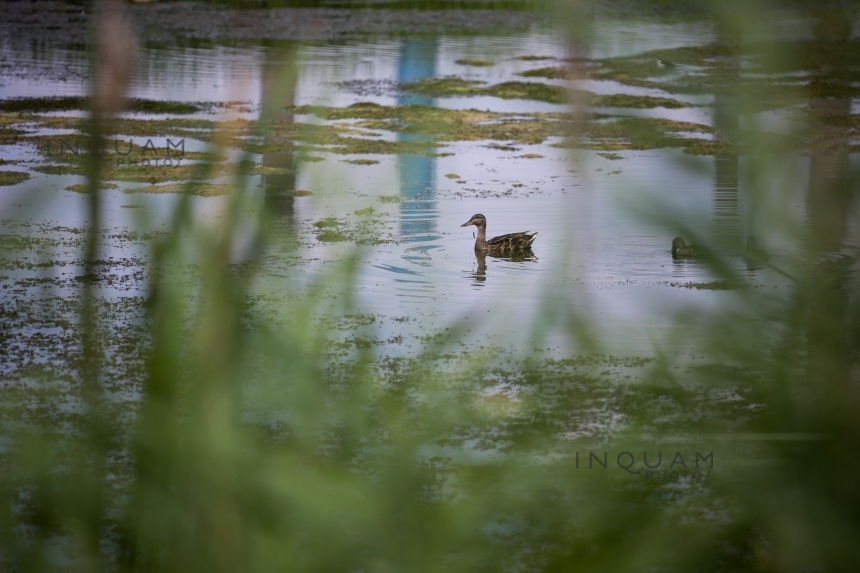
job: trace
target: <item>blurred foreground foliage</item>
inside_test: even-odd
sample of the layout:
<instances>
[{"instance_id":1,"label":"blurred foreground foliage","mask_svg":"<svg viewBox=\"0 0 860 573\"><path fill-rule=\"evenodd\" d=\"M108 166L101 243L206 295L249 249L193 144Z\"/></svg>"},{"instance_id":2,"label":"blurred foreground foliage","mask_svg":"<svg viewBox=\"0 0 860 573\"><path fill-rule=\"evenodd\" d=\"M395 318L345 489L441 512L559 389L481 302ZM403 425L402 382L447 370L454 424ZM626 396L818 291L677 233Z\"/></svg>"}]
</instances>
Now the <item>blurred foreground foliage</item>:
<instances>
[{"instance_id":1,"label":"blurred foreground foliage","mask_svg":"<svg viewBox=\"0 0 860 573\"><path fill-rule=\"evenodd\" d=\"M371 349L361 349L333 371L326 351L331 338L314 318L331 300L296 296L290 320L278 325L248 306L269 241L270 211L247 208L256 200L244 192L246 180L237 174L230 209L216 228L197 225L188 194L179 200L171 232L154 240L144 382L135 411L130 415L99 385L103 375L95 292L86 293L79 316L85 342L68 408L76 413L74 424L54 424L36 416L3 425L0 494L0 568L10 571L331 571L384 573L398 571L854 571L860 527L858 388L858 310L852 258L843 251L856 207L857 170L844 150L827 155L828 146L812 156L804 226L793 230L807 261L791 272L795 288L782 300L753 288L739 291L736 304L676 317L679 341L707 360L679 380L671 347L628 366L644 369L642 382L612 385L576 369L590 358L573 354L569 361L524 360L505 370L494 368L492 352L445 361L465 324L430 342L420 356L381 373ZM568 302L547 295L535 339L561 324L569 329L571 348L593 343L589 326ZM838 138L832 115L850 116L850 102L812 97L805 108L810 131L822 138ZM766 139L747 132L753 198L779 163L796 159L769 152ZM328 279L341 291L337 304L349 310L355 262ZM748 5L736 13L715 15L733 35L761 13ZM598 440L569 426L574 413L607 430ZM494 388L514 381L526 390L516 397L492 392ZM825 14L817 32L823 41L839 15ZM729 284L739 279L716 259L713 271ZM99 167L89 166L97 211ZM191 284L175 271L190 266L199 274Z\"/></svg>"}]
</instances>

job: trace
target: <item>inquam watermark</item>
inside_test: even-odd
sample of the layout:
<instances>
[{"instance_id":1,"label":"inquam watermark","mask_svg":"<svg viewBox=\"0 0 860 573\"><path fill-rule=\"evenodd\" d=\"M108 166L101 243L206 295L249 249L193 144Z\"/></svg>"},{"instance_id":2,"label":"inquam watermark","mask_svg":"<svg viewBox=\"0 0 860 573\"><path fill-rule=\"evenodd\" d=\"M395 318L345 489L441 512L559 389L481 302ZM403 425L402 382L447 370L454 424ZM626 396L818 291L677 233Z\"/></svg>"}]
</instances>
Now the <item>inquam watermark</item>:
<instances>
[{"instance_id":1,"label":"inquam watermark","mask_svg":"<svg viewBox=\"0 0 860 573\"><path fill-rule=\"evenodd\" d=\"M158 143L149 137L143 145L136 144L131 140L122 141L118 139L103 142L94 148L87 140L80 138L60 138L46 141L39 148L45 157L78 157L88 154L98 157L102 161L114 163L115 167L136 166L175 167L180 165L186 153L184 138L176 141L167 138Z\"/></svg>"},{"instance_id":2,"label":"inquam watermark","mask_svg":"<svg viewBox=\"0 0 860 573\"><path fill-rule=\"evenodd\" d=\"M688 453L686 457L679 450L665 457L661 451L654 454L643 452L639 455L630 451L623 451L610 457L609 451L595 452L591 451L584 453L576 451L574 459L575 469L606 470L616 467L632 475L641 476L645 479L664 480L675 480L686 478L696 481L708 480L714 468L714 455L713 451L703 454L696 451L694 456Z\"/></svg>"}]
</instances>

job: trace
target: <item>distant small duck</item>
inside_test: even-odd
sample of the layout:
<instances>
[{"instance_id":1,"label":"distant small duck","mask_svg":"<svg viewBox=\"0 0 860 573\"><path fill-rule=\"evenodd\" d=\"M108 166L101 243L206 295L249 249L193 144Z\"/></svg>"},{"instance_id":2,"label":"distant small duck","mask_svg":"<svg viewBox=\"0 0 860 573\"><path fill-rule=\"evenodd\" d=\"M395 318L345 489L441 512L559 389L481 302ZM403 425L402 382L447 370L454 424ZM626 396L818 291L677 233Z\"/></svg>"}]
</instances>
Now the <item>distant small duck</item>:
<instances>
[{"instance_id":1,"label":"distant small duck","mask_svg":"<svg viewBox=\"0 0 860 573\"><path fill-rule=\"evenodd\" d=\"M487 222L485 216L481 214L474 214L468 222L464 223L461 227L473 225L478 228L478 235L474 247L476 254L488 254L492 256L502 256L529 251L538 233L530 234L526 232L515 233L498 236L486 241L486 228Z\"/></svg>"},{"instance_id":2,"label":"distant small duck","mask_svg":"<svg viewBox=\"0 0 860 573\"><path fill-rule=\"evenodd\" d=\"M704 247L696 245L686 245L683 239L679 237L675 237L672 242L672 247L671 252L673 258L704 258L711 255L710 251Z\"/></svg>"},{"instance_id":3,"label":"distant small duck","mask_svg":"<svg viewBox=\"0 0 860 573\"><path fill-rule=\"evenodd\" d=\"M657 67L666 69L669 68L675 68L676 66L677 65L672 62L658 57L657 60Z\"/></svg>"},{"instance_id":4,"label":"distant small duck","mask_svg":"<svg viewBox=\"0 0 860 573\"><path fill-rule=\"evenodd\" d=\"M749 264L762 264L769 261L769 255L762 249L757 248L757 244L756 240L753 236L749 236L746 243L746 247L742 255L743 259Z\"/></svg>"}]
</instances>

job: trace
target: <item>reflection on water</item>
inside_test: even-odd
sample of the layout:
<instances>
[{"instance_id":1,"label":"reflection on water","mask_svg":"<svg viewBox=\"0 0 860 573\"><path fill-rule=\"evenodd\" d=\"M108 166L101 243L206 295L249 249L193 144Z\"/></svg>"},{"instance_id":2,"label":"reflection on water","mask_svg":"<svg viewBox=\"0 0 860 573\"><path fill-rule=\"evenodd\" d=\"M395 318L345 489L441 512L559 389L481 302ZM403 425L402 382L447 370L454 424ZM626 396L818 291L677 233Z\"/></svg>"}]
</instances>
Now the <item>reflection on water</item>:
<instances>
[{"instance_id":1,"label":"reflection on water","mask_svg":"<svg viewBox=\"0 0 860 573\"><path fill-rule=\"evenodd\" d=\"M296 189L297 167L293 144L287 141L276 141L274 132L269 130L264 133L263 148L267 150L262 157L263 173L261 177L266 200L274 215L274 241L290 244L294 241L298 233L295 222L295 196L290 192ZM276 108L272 120L279 123L295 123L294 115L285 109L294 105L296 97L296 84L294 76L283 63L293 61L298 48L294 43L281 43L265 51L265 63L263 67L261 100Z\"/></svg>"},{"instance_id":2,"label":"reflection on water","mask_svg":"<svg viewBox=\"0 0 860 573\"><path fill-rule=\"evenodd\" d=\"M740 245L739 192L739 182L738 177L739 165L737 151L717 155L714 159L715 166L714 179L714 230L716 245L729 252L737 252ZM718 141L723 141L729 146L736 146L738 139L738 123L736 98L728 94L718 94L715 100L715 108L713 121Z\"/></svg>"},{"instance_id":3,"label":"reflection on water","mask_svg":"<svg viewBox=\"0 0 860 573\"><path fill-rule=\"evenodd\" d=\"M470 285L479 288L485 287L488 279L488 259L494 272L499 273L503 273L505 268L512 269L517 273L530 270L537 270L526 265L529 263L536 263L539 259L532 253L524 253L518 256L508 257L494 257L481 253L475 253L474 266L472 270L464 273L465 277L470 280ZM516 263L513 265L504 265L505 262Z\"/></svg>"},{"instance_id":4,"label":"reflection on water","mask_svg":"<svg viewBox=\"0 0 860 573\"><path fill-rule=\"evenodd\" d=\"M476 267L471 274L467 275L473 280L472 285L478 287L483 287L486 280L486 268L487 270L486 260L487 256L483 254L476 254Z\"/></svg>"},{"instance_id":5,"label":"reflection on water","mask_svg":"<svg viewBox=\"0 0 860 573\"><path fill-rule=\"evenodd\" d=\"M439 238L435 231L435 215L437 214L435 198L435 163L433 158L426 155L416 155L404 154L398 156L397 161L400 186L400 233L405 240L411 242L426 242ZM407 40L402 41L399 52L400 56L397 68L397 81L403 83L436 77L437 42L433 39ZM397 105L414 105L433 106L434 102L431 97L407 94L398 98ZM398 133L398 139L402 141L413 141L427 139L420 134Z\"/></svg>"}]
</instances>

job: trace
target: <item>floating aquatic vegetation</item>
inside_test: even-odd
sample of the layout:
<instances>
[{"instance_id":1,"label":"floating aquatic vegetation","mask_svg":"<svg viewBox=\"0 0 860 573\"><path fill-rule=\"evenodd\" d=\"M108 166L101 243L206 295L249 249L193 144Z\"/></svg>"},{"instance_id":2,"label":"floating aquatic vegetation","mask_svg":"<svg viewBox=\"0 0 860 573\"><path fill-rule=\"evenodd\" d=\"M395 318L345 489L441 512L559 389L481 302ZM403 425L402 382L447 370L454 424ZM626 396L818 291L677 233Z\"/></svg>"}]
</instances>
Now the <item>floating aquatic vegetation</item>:
<instances>
[{"instance_id":1,"label":"floating aquatic vegetation","mask_svg":"<svg viewBox=\"0 0 860 573\"><path fill-rule=\"evenodd\" d=\"M4 170L0 170L0 186L11 186L19 184L30 179L30 174L26 172Z\"/></svg>"},{"instance_id":2,"label":"floating aquatic vegetation","mask_svg":"<svg viewBox=\"0 0 860 573\"><path fill-rule=\"evenodd\" d=\"M92 105L91 98L87 97L43 97L39 98L26 97L0 100L0 112L37 112L70 111L86 111L91 109ZM208 109L202 104L183 102L132 98L126 101L125 110L131 112L157 114L175 114L180 115L200 112Z\"/></svg>"},{"instance_id":3,"label":"floating aquatic vegetation","mask_svg":"<svg viewBox=\"0 0 860 573\"><path fill-rule=\"evenodd\" d=\"M186 183L170 183L162 185L150 185L143 187L128 187L124 189L124 193L131 194L145 193L148 194L186 194L204 197L215 197L225 195L229 193L233 190L233 186L225 184L215 184L203 182L188 182Z\"/></svg>"},{"instance_id":4,"label":"floating aquatic vegetation","mask_svg":"<svg viewBox=\"0 0 860 573\"><path fill-rule=\"evenodd\" d=\"M66 187L65 186L65 190L71 191L77 193L89 193L91 190L89 185L85 184L73 184ZM105 190L116 189L120 187L118 185L106 182L102 182L98 185L100 190Z\"/></svg>"},{"instance_id":5,"label":"floating aquatic vegetation","mask_svg":"<svg viewBox=\"0 0 860 573\"><path fill-rule=\"evenodd\" d=\"M525 61L540 61L556 59L554 56L527 55L526 55L524 56L520 56L515 59Z\"/></svg>"},{"instance_id":6,"label":"floating aquatic vegetation","mask_svg":"<svg viewBox=\"0 0 860 573\"><path fill-rule=\"evenodd\" d=\"M454 63L465 66L480 67L490 67L495 65L495 62L490 60L470 58L462 58L454 61L456 62Z\"/></svg>"},{"instance_id":7,"label":"floating aquatic vegetation","mask_svg":"<svg viewBox=\"0 0 860 573\"><path fill-rule=\"evenodd\" d=\"M523 77L541 77L549 79L568 79L570 75L570 70L566 67L549 67L545 68L541 68L528 70L516 74Z\"/></svg>"},{"instance_id":8,"label":"floating aquatic vegetation","mask_svg":"<svg viewBox=\"0 0 860 573\"><path fill-rule=\"evenodd\" d=\"M346 235L340 232L332 230L327 230L323 232L316 235L317 239L323 242L341 242L349 240Z\"/></svg>"},{"instance_id":9,"label":"floating aquatic vegetation","mask_svg":"<svg viewBox=\"0 0 860 573\"><path fill-rule=\"evenodd\" d=\"M519 99L539 101L558 104L565 104L576 100L595 107L611 107L652 108L659 107L676 108L689 107L693 104L666 97L620 94L601 95L582 90L572 90L565 86L533 82L510 81L488 86L481 82L453 77L449 78L431 78L400 85L402 90L432 97L462 97L491 96L506 99Z\"/></svg>"},{"instance_id":10,"label":"floating aquatic vegetation","mask_svg":"<svg viewBox=\"0 0 860 573\"><path fill-rule=\"evenodd\" d=\"M332 216L328 218L324 219L318 221L313 224L316 227L321 229L326 228L330 228L338 226L338 220Z\"/></svg>"}]
</instances>

